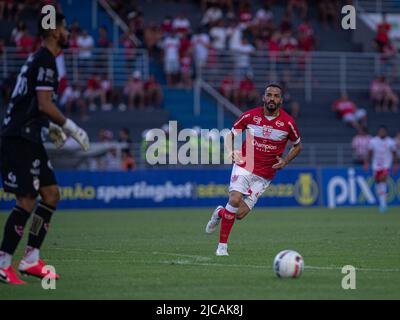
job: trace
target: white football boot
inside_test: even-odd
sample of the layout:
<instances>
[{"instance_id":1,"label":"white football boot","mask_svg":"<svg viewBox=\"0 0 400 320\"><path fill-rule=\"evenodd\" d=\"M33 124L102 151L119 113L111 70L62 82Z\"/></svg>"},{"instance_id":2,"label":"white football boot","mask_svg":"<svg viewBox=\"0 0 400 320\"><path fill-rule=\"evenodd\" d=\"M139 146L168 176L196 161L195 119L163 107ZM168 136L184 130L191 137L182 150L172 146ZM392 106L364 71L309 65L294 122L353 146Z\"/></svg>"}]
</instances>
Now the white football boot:
<instances>
[{"instance_id":1,"label":"white football boot","mask_svg":"<svg viewBox=\"0 0 400 320\"><path fill-rule=\"evenodd\" d=\"M214 211L211 217L211 218L207 224L205 231L208 234L212 234L215 230L216 228L219 224L221 219L218 214L218 211L224 208L222 207L224 206L218 206Z\"/></svg>"},{"instance_id":2,"label":"white football boot","mask_svg":"<svg viewBox=\"0 0 400 320\"><path fill-rule=\"evenodd\" d=\"M227 249L227 244L225 243L219 243L216 251L216 256L229 256Z\"/></svg>"}]
</instances>

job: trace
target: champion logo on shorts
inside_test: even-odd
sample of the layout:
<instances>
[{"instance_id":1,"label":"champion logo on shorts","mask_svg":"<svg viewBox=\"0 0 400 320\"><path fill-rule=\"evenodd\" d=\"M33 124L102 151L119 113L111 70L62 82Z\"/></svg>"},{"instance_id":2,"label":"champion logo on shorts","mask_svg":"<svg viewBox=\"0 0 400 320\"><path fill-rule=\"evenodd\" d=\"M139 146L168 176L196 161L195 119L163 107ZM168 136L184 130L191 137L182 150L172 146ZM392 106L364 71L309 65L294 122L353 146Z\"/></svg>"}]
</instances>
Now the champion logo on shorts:
<instances>
[{"instance_id":1,"label":"champion logo on shorts","mask_svg":"<svg viewBox=\"0 0 400 320\"><path fill-rule=\"evenodd\" d=\"M234 182L238 180L238 175L233 175L231 178L231 182Z\"/></svg>"}]
</instances>

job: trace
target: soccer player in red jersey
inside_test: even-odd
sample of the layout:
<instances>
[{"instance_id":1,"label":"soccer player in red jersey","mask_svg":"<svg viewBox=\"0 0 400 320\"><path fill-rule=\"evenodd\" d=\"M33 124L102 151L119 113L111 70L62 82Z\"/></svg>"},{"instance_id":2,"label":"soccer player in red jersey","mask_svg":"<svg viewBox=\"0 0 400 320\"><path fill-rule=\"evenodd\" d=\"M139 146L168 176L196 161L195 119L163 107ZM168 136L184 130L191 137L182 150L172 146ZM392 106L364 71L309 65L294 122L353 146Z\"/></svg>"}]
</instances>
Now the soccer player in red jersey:
<instances>
[{"instance_id":1,"label":"soccer player in red jersey","mask_svg":"<svg viewBox=\"0 0 400 320\"><path fill-rule=\"evenodd\" d=\"M301 151L301 141L298 129L292 118L281 108L283 101L283 93L280 85L270 84L266 88L263 98L264 106L255 108L246 112L237 120L229 134L225 138L225 150L234 161L229 190L229 200L225 208L219 205L213 213L206 227L206 233L210 234L214 232L221 221L220 238L216 252L216 256L228 256L227 245L229 235L236 219L243 219L254 207L258 199L269 186L277 171L286 167ZM246 140L242 145L242 151L234 150L232 142L235 136L239 136L245 130L247 131ZM286 156L282 157L289 139L294 144Z\"/></svg>"},{"instance_id":2,"label":"soccer player in red jersey","mask_svg":"<svg viewBox=\"0 0 400 320\"><path fill-rule=\"evenodd\" d=\"M381 213L385 213L387 210L387 182L390 172L391 167L393 171L393 175L396 175L398 170L398 161L396 151L396 144L393 138L389 137L387 128L383 125L381 125L376 136L371 139L369 143L369 153L364 165L365 170L368 171L370 162L372 165L372 169L373 169L379 203L379 209Z\"/></svg>"}]
</instances>

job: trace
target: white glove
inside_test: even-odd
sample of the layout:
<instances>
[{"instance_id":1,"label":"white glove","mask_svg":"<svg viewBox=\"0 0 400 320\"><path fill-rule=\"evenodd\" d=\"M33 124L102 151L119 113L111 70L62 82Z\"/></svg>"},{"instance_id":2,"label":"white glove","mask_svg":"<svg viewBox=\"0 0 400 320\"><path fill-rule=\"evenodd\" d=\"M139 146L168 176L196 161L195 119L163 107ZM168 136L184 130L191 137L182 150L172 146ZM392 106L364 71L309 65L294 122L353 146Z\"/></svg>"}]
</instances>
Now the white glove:
<instances>
[{"instance_id":1,"label":"white glove","mask_svg":"<svg viewBox=\"0 0 400 320\"><path fill-rule=\"evenodd\" d=\"M69 119L68 118L63 126L63 130L71 135L75 141L76 140L79 143L84 151L88 150L90 146L89 139L87 133L81 128L76 125L72 120Z\"/></svg>"},{"instance_id":2,"label":"white glove","mask_svg":"<svg viewBox=\"0 0 400 320\"><path fill-rule=\"evenodd\" d=\"M50 122L50 124L48 130L48 136L51 141L55 146L58 149L60 149L65 143L67 139L67 137L65 133L63 132L62 128L55 124Z\"/></svg>"}]
</instances>

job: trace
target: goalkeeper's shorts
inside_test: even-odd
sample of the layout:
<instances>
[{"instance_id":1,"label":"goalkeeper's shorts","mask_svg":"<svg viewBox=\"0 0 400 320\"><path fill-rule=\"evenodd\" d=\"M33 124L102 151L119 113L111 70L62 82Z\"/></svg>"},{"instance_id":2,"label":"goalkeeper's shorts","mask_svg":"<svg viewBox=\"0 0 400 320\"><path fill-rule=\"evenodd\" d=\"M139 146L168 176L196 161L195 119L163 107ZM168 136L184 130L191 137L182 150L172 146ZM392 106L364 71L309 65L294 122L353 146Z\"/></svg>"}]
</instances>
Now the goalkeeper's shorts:
<instances>
[{"instance_id":1,"label":"goalkeeper's shorts","mask_svg":"<svg viewBox=\"0 0 400 320\"><path fill-rule=\"evenodd\" d=\"M3 137L2 140L0 154L0 170L2 178L2 185L5 191L20 196L30 196L37 197L40 188L46 186L57 185L56 177L43 144L32 142L20 137Z\"/></svg>"}]
</instances>

